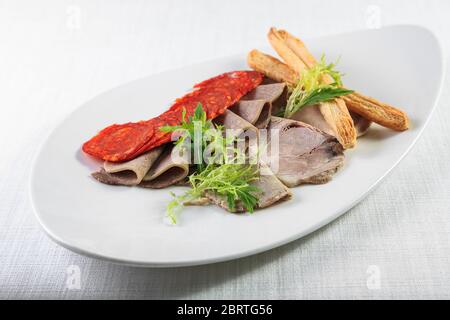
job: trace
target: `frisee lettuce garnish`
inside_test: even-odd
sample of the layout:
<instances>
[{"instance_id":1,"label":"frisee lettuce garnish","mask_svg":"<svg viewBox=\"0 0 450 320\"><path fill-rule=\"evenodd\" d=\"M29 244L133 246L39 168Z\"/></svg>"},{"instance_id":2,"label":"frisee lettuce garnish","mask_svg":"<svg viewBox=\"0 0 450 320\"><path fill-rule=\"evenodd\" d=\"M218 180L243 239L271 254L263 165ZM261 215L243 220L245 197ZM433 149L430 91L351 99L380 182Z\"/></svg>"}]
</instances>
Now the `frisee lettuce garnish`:
<instances>
[{"instance_id":1,"label":"frisee lettuce garnish","mask_svg":"<svg viewBox=\"0 0 450 320\"><path fill-rule=\"evenodd\" d=\"M181 147L186 147L190 149L188 151L196 153L194 157L200 160L206 147L206 140L198 141L199 145L199 148L194 148L194 138L196 132L202 136L207 132L215 129L214 125L211 120L207 120L207 116L202 107L201 103L199 103L196 108L194 112L193 116L189 116L186 120L186 109L182 109L182 121L181 125L171 126L164 126L160 128L161 131L169 133L172 132L179 132L179 137L175 144L176 146ZM198 170L202 170L204 167L204 163L201 161L198 165ZM188 138L191 141L187 141Z\"/></svg>"},{"instance_id":2,"label":"frisee lettuce garnish","mask_svg":"<svg viewBox=\"0 0 450 320\"><path fill-rule=\"evenodd\" d=\"M300 75L300 79L294 88L290 88L291 92L283 116L289 118L303 107L309 105L313 105L322 102L329 101L335 98L353 93L353 91L342 88L341 73L335 69L337 63L332 63L326 64L324 55L322 56L319 62L315 64L312 68L306 70ZM323 78L330 75L334 82L330 84L325 84Z\"/></svg>"},{"instance_id":3,"label":"frisee lettuce garnish","mask_svg":"<svg viewBox=\"0 0 450 320\"><path fill-rule=\"evenodd\" d=\"M173 199L168 205L166 209L166 216L170 219L171 223L176 224L177 220L177 215L184 205L184 203L193 201L205 195L205 193L210 192L225 198L230 211L235 211L237 201L240 201L246 210L251 213L253 212L258 200L257 195L261 190L250 183L259 179L259 173L256 165L239 164L229 163L220 165L214 164L208 164L203 171L194 173L189 176L189 183L193 187L182 195L178 196L172 193Z\"/></svg>"},{"instance_id":4,"label":"frisee lettuce garnish","mask_svg":"<svg viewBox=\"0 0 450 320\"><path fill-rule=\"evenodd\" d=\"M259 171L256 165L245 164L242 160L246 157L241 150L233 146L239 140L234 137L226 137L223 126L214 125L211 120L207 120L206 113L199 102L193 116L186 118L186 110L182 114L182 124L177 126L165 126L160 129L165 132L179 132L180 136L175 143L177 147L191 149L202 160L197 165L196 171L189 176L189 182L192 188L179 197L172 192L173 200L167 205L166 214L172 224L176 224L177 213L181 210L185 203L194 201L202 197L208 192L224 197L230 210L235 210L238 200L249 213L253 212L258 200L257 195L260 189L250 183L259 179ZM203 156L204 151L209 151L210 157L204 161Z\"/></svg>"}]
</instances>

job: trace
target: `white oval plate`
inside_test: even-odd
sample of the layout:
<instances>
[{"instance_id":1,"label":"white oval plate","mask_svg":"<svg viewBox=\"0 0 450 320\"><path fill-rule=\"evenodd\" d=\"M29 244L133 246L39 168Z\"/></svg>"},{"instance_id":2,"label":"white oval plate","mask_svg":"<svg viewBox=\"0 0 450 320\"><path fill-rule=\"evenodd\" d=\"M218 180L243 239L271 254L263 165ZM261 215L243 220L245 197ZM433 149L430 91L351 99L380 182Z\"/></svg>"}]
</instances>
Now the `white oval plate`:
<instances>
[{"instance_id":1,"label":"white oval plate","mask_svg":"<svg viewBox=\"0 0 450 320\"><path fill-rule=\"evenodd\" d=\"M103 185L90 177L90 173L101 165L80 152L80 145L106 125L151 118L164 111L175 98L184 94L193 84L223 72L239 69L247 69L245 53L151 76L133 82L99 95L76 110L50 135L42 147L34 163L31 182L31 197L39 221L50 237L58 243L76 252L120 263L156 267L197 265L227 260L250 255L282 245L310 233L335 219L363 199L399 162L413 145L426 125L437 101L443 79L443 58L439 43L430 31L414 26L396 26L312 39L306 42L317 57L325 52L329 61L341 56L339 68L347 74L344 80L347 86L402 108L409 114L412 123L410 131L398 133L374 125L368 134L358 142L357 148L346 153L346 164L329 184L294 188L294 196L292 200L250 215L234 215L213 206L185 208L179 219L179 226L167 226L163 221L165 205L170 201L169 190L154 190ZM181 188L171 188L176 192L183 192Z\"/></svg>"}]
</instances>

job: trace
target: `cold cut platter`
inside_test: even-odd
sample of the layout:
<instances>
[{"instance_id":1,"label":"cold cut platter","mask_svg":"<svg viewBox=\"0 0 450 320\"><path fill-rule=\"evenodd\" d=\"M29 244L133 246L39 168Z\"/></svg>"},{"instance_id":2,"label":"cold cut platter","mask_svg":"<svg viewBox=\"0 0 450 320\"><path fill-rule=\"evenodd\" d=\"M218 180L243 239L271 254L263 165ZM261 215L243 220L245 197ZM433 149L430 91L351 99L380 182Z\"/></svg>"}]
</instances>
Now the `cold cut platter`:
<instances>
[{"instance_id":1,"label":"cold cut platter","mask_svg":"<svg viewBox=\"0 0 450 320\"><path fill-rule=\"evenodd\" d=\"M429 31L415 26L398 26L313 39L303 40L288 31L271 28L267 35L271 48L250 49L245 53L147 77L111 90L96 97L76 110L52 133L43 145L34 163L31 182L31 195L38 219L50 237L65 247L84 254L126 264L157 267L194 265L222 261L257 253L283 244L310 233L336 218L356 204L400 161L415 142L429 120L441 88L443 64L439 43Z\"/></svg>"}]
</instances>

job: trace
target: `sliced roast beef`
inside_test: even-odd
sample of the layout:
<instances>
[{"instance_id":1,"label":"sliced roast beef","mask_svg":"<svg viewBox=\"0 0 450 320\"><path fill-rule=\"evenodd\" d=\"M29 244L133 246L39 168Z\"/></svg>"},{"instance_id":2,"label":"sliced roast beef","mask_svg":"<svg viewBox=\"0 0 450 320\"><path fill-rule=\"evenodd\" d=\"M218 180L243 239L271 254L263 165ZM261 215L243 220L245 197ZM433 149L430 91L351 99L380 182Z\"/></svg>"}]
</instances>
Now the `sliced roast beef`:
<instances>
[{"instance_id":1,"label":"sliced roast beef","mask_svg":"<svg viewBox=\"0 0 450 320\"><path fill-rule=\"evenodd\" d=\"M330 135L335 135L332 129L325 120L323 116L320 111L319 107L316 105L309 105L311 106L306 106L302 108L293 115L292 118L294 120L300 121L310 125L317 128Z\"/></svg>"},{"instance_id":2,"label":"sliced roast beef","mask_svg":"<svg viewBox=\"0 0 450 320\"><path fill-rule=\"evenodd\" d=\"M259 129L264 128L267 126L270 120L272 106L270 102L267 102L263 100L248 100L244 101L240 101L230 109L230 110Z\"/></svg>"},{"instance_id":3,"label":"sliced roast beef","mask_svg":"<svg viewBox=\"0 0 450 320\"><path fill-rule=\"evenodd\" d=\"M181 149L177 149L172 145L168 145L159 158L146 174L141 182L138 186L148 188L152 188L157 189L164 188L183 181L189 175L189 162L187 158L187 154L181 152Z\"/></svg>"},{"instance_id":4,"label":"sliced roast beef","mask_svg":"<svg viewBox=\"0 0 450 320\"><path fill-rule=\"evenodd\" d=\"M102 168L97 172L92 173L92 176L99 181L106 184L131 186L136 185L148 188L163 188L183 181L189 173L189 165L187 161L179 157L172 157L173 144L156 148L132 160L121 163L115 163L105 162Z\"/></svg>"},{"instance_id":5,"label":"sliced roast beef","mask_svg":"<svg viewBox=\"0 0 450 320\"><path fill-rule=\"evenodd\" d=\"M257 154L258 142L258 129L250 123L233 112L229 110L226 110L225 113L215 119L215 123L222 125L227 129L226 134L230 137L234 137L239 139L239 140L236 146L239 149L248 157L254 160Z\"/></svg>"},{"instance_id":6,"label":"sliced roast beef","mask_svg":"<svg viewBox=\"0 0 450 320\"><path fill-rule=\"evenodd\" d=\"M260 163L260 179L252 183L261 190L261 194L259 194L258 199L258 208L265 208L270 206L280 201L289 199L292 195L290 189L285 186L274 174L266 164Z\"/></svg>"},{"instance_id":7,"label":"sliced roast beef","mask_svg":"<svg viewBox=\"0 0 450 320\"><path fill-rule=\"evenodd\" d=\"M119 185L125 185L130 186L139 184L152 166L155 163L162 152L164 147L158 147L132 160L120 163L104 162L103 167L97 172L92 173L92 176L99 181L106 184Z\"/></svg>"},{"instance_id":8,"label":"sliced roast beef","mask_svg":"<svg viewBox=\"0 0 450 320\"><path fill-rule=\"evenodd\" d=\"M285 107L287 99L288 94L287 90L287 86L283 83L275 83L269 84L261 85L257 87L242 98L241 101L252 100L262 100L271 104L271 113L275 115L282 109Z\"/></svg>"},{"instance_id":9,"label":"sliced roast beef","mask_svg":"<svg viewBox=\"0 0 450 320\"><path fill-rule=\"evenodd\" d=\"M282 83L274 83L272 84L260 85L245 96L234 106L229 109L259 129L264 128L268 125L273 108L277 109L277 110L283 107L286 101L287 93L286 85Z\"/></svg>"},{"instance_id":10,"label":"sliced roast beef","mask_svg":"<svg viewBox=\"0 0 450 320\"><path fill-rule=\"evenodd\" d=\"M262 209L270 206L281 201L290 199L292 195L291 191L276 177L267 165L260 163L260 175L258 180L251 183L259 188L257 208ZM205 195L211 202L223 208L228 211L238 213L245 212L246 210L240 201L237 201L234 210L230 210L225 197L224 197L212 192L207 192Z\"/></svg>"},{"instance_id":11,"label":"sliced roast beef","mask_svg":"<svg viewBox=\"0 0 450 320\"><path fill-rule=\"evenodd\" d=\"M274 83L270 84L260 85L241 98L241 100L262 100L273 103L274 102L281 97L286 88L286 84L282 83Z\"/></svg>"},{"instance_id":12,"label":"sliced roast beef","mask_svg":"<svg viewBox=\"0 0 450 320\"><path fill-rule=\"evenodd\" d=\"M235 130L234 134L238 136L241 133L247 130L254 131L252 132L257 132L258 130L249 122L243 118L239 116L230 110L226 110L223 114L217 117L214 121L216 123L224 126L225 129L230 129Z\"/></svg>"},{"instance_id":13,"label":"sliced roast beef","mask_svg":"<svg viewBox=\"0 0 450 320\"><path fill-rule=\"evenodd\" d=\"M298 121L276 117L272 117L268 127L271 130L279 130L278 142L278 162L272 160L277 156L273 154L276 149L275 141L271 138L269 146L271 157L270 167L275 174L286 186L291 187L307 183L315 184L328 182L332 176L343 164L344 159L343 148L336 138L308 124Z\"/></svg>"}]
</instances>

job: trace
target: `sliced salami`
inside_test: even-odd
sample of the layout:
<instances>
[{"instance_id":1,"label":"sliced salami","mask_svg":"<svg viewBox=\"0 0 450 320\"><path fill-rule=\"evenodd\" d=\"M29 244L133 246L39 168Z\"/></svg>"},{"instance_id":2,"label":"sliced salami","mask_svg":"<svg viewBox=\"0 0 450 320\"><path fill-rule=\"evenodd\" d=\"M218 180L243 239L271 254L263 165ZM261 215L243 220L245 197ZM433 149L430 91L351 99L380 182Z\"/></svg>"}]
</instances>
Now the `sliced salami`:
<instances>
[{"instance_id":1,"label":"sliced salami","mask_svg":"<svg viewBox=\"0 0 450 320\"><path fill-rule=\"evenodd\" d=\"M235 71L222 74L202 82L194 86L194 90L176 101L166 112L155 118L134 123L114 124L104 129L88 141L83 144L83 151L99 159L112 162L120 162L132 159L171 140L171 135L158 130L165 125L176 125L181 123L183 110L186 110L186 116L192 116L198 104L201 103L210 120L224 113L226 109L239 101L242 97L260 84L263 79L263 75L255 71Z\"/></svg>"}]
</instances>

